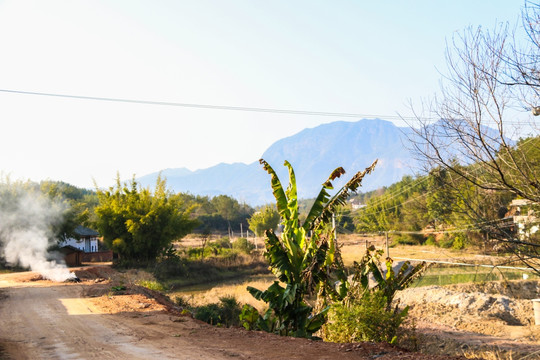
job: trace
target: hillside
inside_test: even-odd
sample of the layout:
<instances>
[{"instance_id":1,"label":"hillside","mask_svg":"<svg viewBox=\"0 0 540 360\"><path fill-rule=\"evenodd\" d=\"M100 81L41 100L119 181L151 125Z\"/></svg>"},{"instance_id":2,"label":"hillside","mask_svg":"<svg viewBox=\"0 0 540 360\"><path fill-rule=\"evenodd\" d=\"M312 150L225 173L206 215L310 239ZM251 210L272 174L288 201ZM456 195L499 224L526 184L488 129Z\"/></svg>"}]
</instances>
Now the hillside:
<instances>
[{"instance_id":1,"label":"hillside","mask_svg":"<svg viewBox=\"0 0 540 360\"><path fill-rule=\"evenodd\" d=\"M314 197L332 170L339 166L343 167L349 176L369 166L375 159L380 159L375 172L366 179L361 190L366 191L389 185L414 172L415 163L405 143L409 129L397 127L393 123L378 119L365 119L355 122L335 122L304 130L292 136L281 139L269 147L261 156L271 164L283 181L287 181L286 169L282 165L286 159L294 166L298 184L300 198ZM163 170L161 174L167 178L169 188L176 192L188 192L193 194L213 196L223 194L232 196L251 205L259 205L273 201L269 183L269 177L257 161L250 164L235 163L231 164L219 164L210 168L193 171L184 168ZM152 173L137 179L144 186L152 186L159 173Z\"/></svg>"}]
</instances>

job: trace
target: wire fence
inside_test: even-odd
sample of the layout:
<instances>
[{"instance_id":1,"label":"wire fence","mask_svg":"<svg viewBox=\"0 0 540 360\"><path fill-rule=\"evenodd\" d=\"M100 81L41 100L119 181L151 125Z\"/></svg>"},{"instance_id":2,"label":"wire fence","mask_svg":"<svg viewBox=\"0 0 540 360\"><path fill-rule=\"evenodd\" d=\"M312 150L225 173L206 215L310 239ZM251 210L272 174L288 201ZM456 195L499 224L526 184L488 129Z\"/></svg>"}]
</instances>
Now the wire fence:
<instances>
[{"instance_id":1,"label":"wire fence","mask_svg":"<svg viewBox=\"0 0 540 360\"><path fill-rule=\"evenodd\" d=\"M349 246L358 246L366 249L371 246L384 251L386 256L395 261L417 263L423 262L430 264L423 276L416 281L413 286L422 286L437 285L441 286L462 283L480 283L492 281L503 281L523 279L539 280L540 264L536 267L526 267L518 258L499 255L473 254L469 252L462 253L440 248L432 251L423 249L417 251L430 254L426 257L410 256L402 248L396 249L390 246L390 237L386 237L386 233L371 233L361 237L357 240L348 240L340 243Z\"/></svg>"}]
</instances>

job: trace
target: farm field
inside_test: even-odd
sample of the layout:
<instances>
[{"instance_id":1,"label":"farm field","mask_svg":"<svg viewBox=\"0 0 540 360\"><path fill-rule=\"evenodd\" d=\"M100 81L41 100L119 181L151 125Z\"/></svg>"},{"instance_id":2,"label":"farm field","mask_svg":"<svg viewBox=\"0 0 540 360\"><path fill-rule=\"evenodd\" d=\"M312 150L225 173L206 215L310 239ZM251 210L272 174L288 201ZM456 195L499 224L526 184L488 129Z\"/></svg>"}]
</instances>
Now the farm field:
<instances>
[{"instance_id":1,"label":"farm field","mask_svg":"<svg viewBox=\"0 0 540 360\"><path fill-rule=\"evenodd\" d=\"M408 326L404 329L402 345L433 354L466 355L481 354L485 357L492 356L496 359L516 359L528 355L527 359L540 358L540 326L535 326L531 299L540 297L540 279L528 270L485 267L500 264L521 268L521 264L513 263L510 257L487 255L470 251L461 251L425 246L399 246L390 248L390 256L395 259L415 259L457 263L477 264L477 266L457 266L435 262L418 281L398 296L402 304L410 306ZM235 296L239 302L251 304L262 311L264 304L255 300L246 290L247 285L262 289L267 288L275 279L272 274L246 277L217 283L203 284L177 289L171 293L171 297L181 296L195 306L218 302L220 297ZM349 236L340 240L344 262L348 265L362 256L366 246L366 239ZM384 249L384 240L368 238L368 244Z\"/></svg>"}]
</instances>

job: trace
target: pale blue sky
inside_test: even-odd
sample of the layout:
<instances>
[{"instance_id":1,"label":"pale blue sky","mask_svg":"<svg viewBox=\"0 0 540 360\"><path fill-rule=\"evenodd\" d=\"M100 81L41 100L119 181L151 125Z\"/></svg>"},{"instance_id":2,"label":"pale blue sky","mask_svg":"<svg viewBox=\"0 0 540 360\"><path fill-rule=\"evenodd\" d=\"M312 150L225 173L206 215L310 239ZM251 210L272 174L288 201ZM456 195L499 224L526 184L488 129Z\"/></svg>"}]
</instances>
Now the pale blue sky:
<instances>
[{"instance_id":1,"label":"pale blue sky","mask_svg":"<svg viewBox=\"0 0 540 360\"><path fill-rule=\"evenodd\" d=\"M437 91L440 76L437 69L444 71L445 41L466 27L482 25L489 28L501 21L515 22L523 5L522 0L392 1L259 1L219 0L165 1L49 1L0 0L0 89L200 104L353 113L384 116L410 115L409 101L415 103ZM93 177L101 187L109 185L118 170L124 178L166 168L187 167L193 170L225 162L254 162L275 141L306 128L333 121L355 119L178 108L8 94L0 92L0 171L15 178L64 180L78 186L91 187Z\"/></svg>"}]
</instances>

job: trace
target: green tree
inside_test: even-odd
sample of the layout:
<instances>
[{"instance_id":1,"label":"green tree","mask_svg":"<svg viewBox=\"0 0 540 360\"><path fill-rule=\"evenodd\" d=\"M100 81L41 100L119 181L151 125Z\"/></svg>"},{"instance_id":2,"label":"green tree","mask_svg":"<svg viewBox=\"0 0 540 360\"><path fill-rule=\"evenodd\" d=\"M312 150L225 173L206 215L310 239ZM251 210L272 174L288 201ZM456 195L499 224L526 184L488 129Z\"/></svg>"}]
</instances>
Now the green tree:
<instances>
[{"instance_id":1,"label":"green tree","mask_svg":"<svg viewBox=\"0 0 540 360\"><path fill-rule=\"evenodd\" d=\"M213 232L215 231L224 232L233 230L240 231L240 223L244 229L248 229L248 224L247 219L252 215L253 209L248 205L239 203L236 199L225 195L220 195L213 198L199 196L195 197L191 196L191 201L198 205L194 213L201 224L195 231L200 232L209 231Z\"/></svg>"},{"instance_id":2,"label":"green tree","mask_svg":"<svg viewBox=\"0 0 540 360\"><path fill-rule=\"evenodd\" d=\"M425 205L421 194L425 191L424 178L420 178L414 179L410 176L404 176L402 180L392 185L388 188L372 193L368 200L365 207L359 210L355 219L356 230L360 232L367 232L397 230L417 230L423 226L420 224L425 216Z\"/></svg>"},{"instance_id":3,"label":"green tree","mask_svg":"<svg viewBox=\"0 0 540 360\"><path fill-rule=\"evenodd\" d=\"M270 230L275 231L278 225L280 220L280 216L278 212L274 207L270 206L266 206L259 211L254 213L248 221L250 229L259 237L263 236L266 230Z\"/></svg>"},{"instance_id":4,"label":"green tree","mask_svg":"<svg viewBox=\"0 0 540 360\"><path fill-rule=\"evenodd\" d=\"M99 205L95 209L97 217L96 226L103 238L106 245L127 260L144 261L152 261L175 240L179 239L191 232L198 222L190 217L194 206L187 205L181 196L172 194L166 190L165 180L157 179L153 194L148 188L144 189L140 188L134 179L129 183L121 184L119 177L116 186L106 191L98 190Z\"/></svg>"}]
</instances>

